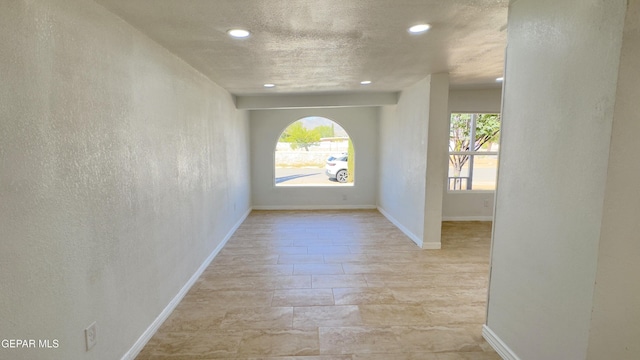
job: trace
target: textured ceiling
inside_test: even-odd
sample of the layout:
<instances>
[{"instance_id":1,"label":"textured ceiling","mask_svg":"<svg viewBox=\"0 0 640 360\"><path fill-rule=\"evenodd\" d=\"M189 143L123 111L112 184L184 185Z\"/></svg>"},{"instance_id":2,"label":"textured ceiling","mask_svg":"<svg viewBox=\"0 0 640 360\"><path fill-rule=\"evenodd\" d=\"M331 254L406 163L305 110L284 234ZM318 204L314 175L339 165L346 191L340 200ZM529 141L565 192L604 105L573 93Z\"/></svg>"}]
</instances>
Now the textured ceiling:
<instances>
[{"instance_id":1,"label":"textured ceiling","mask_svg":"<svg viewBox=\"0 0 640 360\"><path fill-rule=\"evenodd\" d=\"M449 72L452 88L483 88L496 86L495 78L502 75L506 34L508 0L95 0L235 95L333 93L367 91L399 91L433 73ZM244 27L253 33L249 38L241 40L232 39L225 33L229 28ZM411 35L406 31L409 26L424 22L431 24L433 29L422 35ZM274 83L278 87L271 89L263 88L264 83ZM360 85L361 80L372 80L372 85Z\"/></svg>"}]
</instances>

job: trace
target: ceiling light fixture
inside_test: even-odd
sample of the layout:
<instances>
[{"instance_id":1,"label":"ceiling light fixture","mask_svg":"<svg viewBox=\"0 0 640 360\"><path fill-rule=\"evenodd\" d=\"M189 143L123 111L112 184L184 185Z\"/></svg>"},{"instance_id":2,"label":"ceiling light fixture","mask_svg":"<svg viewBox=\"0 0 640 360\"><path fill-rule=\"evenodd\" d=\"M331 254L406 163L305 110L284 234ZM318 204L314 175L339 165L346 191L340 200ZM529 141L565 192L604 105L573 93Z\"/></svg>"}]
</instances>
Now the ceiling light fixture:
<instances>
[{"instance_id":1,"label":"ceiling light fixture","mask_svg":"<svg viewBox=\"0 0 640 360\"><path fill-rule=\"evenodd\" d=\"M235 38L245 38L249 36L250 34L251 33L247 30L243 29L231 29L227 31L227 33L228 35Z\"/></svg>"},{"instance_id":2,"label":"ceiling light fixture","mask_svg":"<svg viewBox=\"0 0 640 360\"><path fill-rule=\"evenodd\" d=\"M360 84L363 85L369 85L373 82L369 80L364 80L366 81L361 81Z\"/></svg>"},{"instance_id":3,"label":"ceiling light fixture","mask_svg":"<svg viewBox=\"0 0 640 360\"><path fill-rule=\"evenodd\" d=\"M273 88L277 85L270 83L268 83L263 85L265 86L263 87L268 88Z\"/></svg>"},{"instance_id":4,"label":"ceiling light fixture","mask_svg":"<svg viewBox=\"0 0 640 360\"><path fill-rule=\"evenodd\" d=\"M496 82L503 82L504 78L502 77L498 77L497 79L496 77Z\"/></svg>"},{"instance_id":5,"label":"ceiling light fixture","mask_svg":"<svg viewBox=\"0 0 640 360\"><path fill-rule=\"evenodd\" d=\"M408 29L408 32L412 34L420 34L425 32L429 30L432 27L428 24L419 24L413 26Z\"/></svg>"}]
</instances>

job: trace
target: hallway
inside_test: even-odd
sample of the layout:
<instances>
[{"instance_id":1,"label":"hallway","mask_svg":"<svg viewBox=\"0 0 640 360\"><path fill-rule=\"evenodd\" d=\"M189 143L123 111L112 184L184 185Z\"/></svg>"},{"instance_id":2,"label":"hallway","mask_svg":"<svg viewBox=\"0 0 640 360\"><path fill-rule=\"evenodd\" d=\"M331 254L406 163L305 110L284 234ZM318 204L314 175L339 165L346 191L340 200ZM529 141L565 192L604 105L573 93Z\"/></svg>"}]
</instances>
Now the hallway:
<instances>
[{"instance_id":1,"label":"hallway","mask_svg":"<svg viewBox=\"0 0 640 360\"><path fill-rule=\"evenodd\" d=\"M297 359L319 360L341 359L433 359L444 360L467 359L501 359L480 336L485 317L491 224L482 222L443 222L442 251L423 251L377 211L362 211L253 211L136 359L143 360L178 359Z\"/></svg>"}]
</instances>

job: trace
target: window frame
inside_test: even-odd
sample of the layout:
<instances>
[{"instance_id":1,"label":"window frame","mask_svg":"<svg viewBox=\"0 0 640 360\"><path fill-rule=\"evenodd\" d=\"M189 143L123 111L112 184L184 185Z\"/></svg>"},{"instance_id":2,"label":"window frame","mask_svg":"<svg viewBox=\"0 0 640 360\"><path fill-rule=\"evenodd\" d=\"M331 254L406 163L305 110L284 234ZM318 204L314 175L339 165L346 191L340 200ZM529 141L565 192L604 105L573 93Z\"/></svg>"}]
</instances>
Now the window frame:
<instances>
[{"instance_id":1,"label":"window frame","mask_svg":"<svg viewBox=\"0 0 640 360\"><path fill-rule=\"evenodd\" d=\"M347 187L356 187L355 175L355 164L352 169L353 173L350 172L350 176L353 176L353 180L343 183L337 181L324 184L316 183L295 183L284 184L288 180L278 182L277 172L278 166L277 154L278 152L278 145L282 136L289 127L297 122L302 121L308 118L321 118L329 121L342 129L346 134L347 142L352 144L353 150L353 162L355 163L355 147L356 147L352 137L342 124L329 117L318 115L307 115L289 123L280 132L277 139L275 141L273 156L273 180L272 187L280 189L293 188L324 188ZM333 157L343 152L341 150L334 151L327 151L331 154L324 159L322 168L317 168L323 173L321 174L326 175L326 166L329 157ZM347 145L347 148L344 152L348 152L349 148ZM342 158L342 156L333 158L335 159Z\"/></svg>"},{"instance_id":2,"label":"window frame","mask_svg":"<svg viewBox=\"0 0 640 360\"><path fill-rule=\"evenodd\" d=\"M485 112L467 111L450 111L449 116L449 131L447 159L448 166L447 166L446 189L448 194L490 193L494 193L497 188L497 181L499 154L500 151L483 151L452 151L451 146L451 129L452 119L454 114L484 115L489 114L495 114L499 116L500 122L500 126L499 135L502 130L502 117L500 112L493 112L489 111ZM473 173L474 161L476 156L496 156L496 183L494 189L473 189ZM451 165L451 156L455 156L457 155L467 155L470 157L467 163L469 170L469 176L465 177L451 177L449 172ZM469 140L476 137L477 124L473 118L473 124L476 125L469 130ZM456 178L462 179L466 177L466 188L456 188ZM452 179L454 185L452 188ZM459 186L462 187L461 181ZM475 147L475 140L474 142L474 149Z\"/></svg>"}]
</instances>

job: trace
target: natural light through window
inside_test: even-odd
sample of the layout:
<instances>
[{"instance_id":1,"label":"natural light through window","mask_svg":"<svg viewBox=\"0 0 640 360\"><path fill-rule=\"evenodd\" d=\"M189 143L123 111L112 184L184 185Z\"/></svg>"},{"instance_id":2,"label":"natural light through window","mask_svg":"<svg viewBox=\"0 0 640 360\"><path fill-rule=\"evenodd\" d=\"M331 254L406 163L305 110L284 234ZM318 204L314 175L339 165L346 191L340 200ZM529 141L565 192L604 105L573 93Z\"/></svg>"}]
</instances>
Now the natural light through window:
<instances>
[{"instance_id":1,"label":"natural light through window","mask_svg":"<svg viewBox=\"0 0 640 360\"><path fill-rule=\"evenodd\" d=\"M354 174L355 166L355 152L350 138L346 131L337 123L324 117L307 117L290 124L281 134L275 147L274 162L275 186L353 186L355 178Z\"/></svg>"},{"instance_id":2,"label":"natural light through window","mask_svg":"<svg viewBox=\"0 0 640 360\"><path fill-rule=\"evenodd\" d=\"M495 190L496 188L500 127L500 114L471 113L452 113L450 122L448 191L491 190Z\"/></svg>"}]
</instances>

